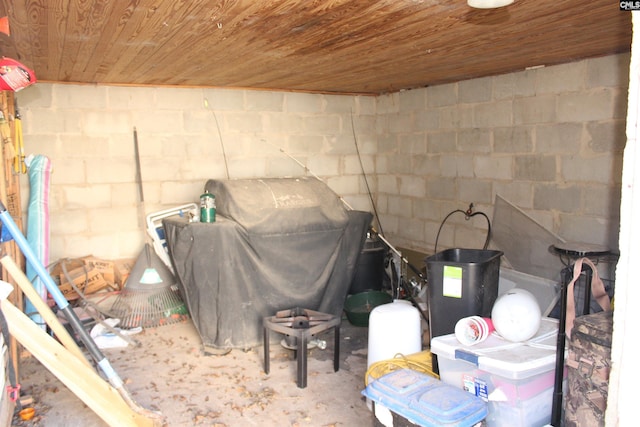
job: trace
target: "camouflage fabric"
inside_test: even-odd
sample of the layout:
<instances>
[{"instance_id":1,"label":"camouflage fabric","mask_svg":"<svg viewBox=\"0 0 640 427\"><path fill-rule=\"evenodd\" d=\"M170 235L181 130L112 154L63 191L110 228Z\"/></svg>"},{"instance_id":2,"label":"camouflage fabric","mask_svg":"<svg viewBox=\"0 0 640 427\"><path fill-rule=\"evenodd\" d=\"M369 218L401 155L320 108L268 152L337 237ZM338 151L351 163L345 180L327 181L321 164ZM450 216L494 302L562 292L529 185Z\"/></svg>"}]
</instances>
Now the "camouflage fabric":
<instances>
[{"instance_id":1,"label":"camouflage fabric","mask_svg":"<svg viewBox=\"0 0 640 427\"><path fill-rule=\"evenodd\" d=\"M568 373L568 385L564 405L565 413L564 418L566 427L604 426L604 416L607 402L613 320L613 311L605 311L576 318L568 347L568 354L566 362Z\"/></svg>"}]
</instances>

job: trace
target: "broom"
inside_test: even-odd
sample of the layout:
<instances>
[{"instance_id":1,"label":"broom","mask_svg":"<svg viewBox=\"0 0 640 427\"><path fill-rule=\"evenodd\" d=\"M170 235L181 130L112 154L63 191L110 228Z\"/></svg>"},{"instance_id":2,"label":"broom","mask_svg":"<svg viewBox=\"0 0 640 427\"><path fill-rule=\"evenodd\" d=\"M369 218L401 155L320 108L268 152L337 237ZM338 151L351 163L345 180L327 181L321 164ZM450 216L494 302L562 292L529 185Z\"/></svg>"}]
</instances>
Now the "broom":
<instances>
[{"instance_id":1,"label":"broom","mask_svg":"<svg viewBox=\"0 0 640 427\"><path fill-rule=\"evenodd\" d=\"M160 259L148 242L136 261L122 290L116 298L110 310L111 314L121 320L119 326L125 329L140 327L144 328L157 327L182 321L188 317L188 313L177 286L173 275L168 268Z\"/></svg>"}]
</instances>

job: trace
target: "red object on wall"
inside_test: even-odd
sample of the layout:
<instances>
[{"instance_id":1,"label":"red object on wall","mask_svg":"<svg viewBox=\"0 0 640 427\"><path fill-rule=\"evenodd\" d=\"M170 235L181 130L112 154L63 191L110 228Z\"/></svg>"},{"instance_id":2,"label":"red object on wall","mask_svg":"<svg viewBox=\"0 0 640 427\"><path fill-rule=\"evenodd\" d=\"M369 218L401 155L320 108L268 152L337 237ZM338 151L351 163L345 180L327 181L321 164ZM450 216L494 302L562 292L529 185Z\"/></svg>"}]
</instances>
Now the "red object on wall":
<instances>
[{"instance_id":1,"label":"red object on wall","mask_svg":"<svg viewBox=\"0 0 640 427\"><path fill-rule=\"evenodd\" d=\"M16 92L36 82L36 77L34 72L19 62L11 58L3 57L0 61L0 90L11 90Z\"/></svg>"}]
</instances>

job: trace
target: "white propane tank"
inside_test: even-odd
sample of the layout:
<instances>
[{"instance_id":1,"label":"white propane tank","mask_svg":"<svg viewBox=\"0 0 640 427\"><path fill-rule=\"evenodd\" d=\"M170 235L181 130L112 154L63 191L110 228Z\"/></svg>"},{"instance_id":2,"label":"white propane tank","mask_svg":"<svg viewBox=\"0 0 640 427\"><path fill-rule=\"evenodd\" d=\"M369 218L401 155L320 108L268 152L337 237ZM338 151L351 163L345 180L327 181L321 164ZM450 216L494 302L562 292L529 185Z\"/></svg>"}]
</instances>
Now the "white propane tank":
<instances>
[{"instance_id":1,"label":"white propane tank","mask_svg":"<svg viewBox=\"0 0 640 427\"><path fill-rule=\"evenodd\" d=\"M369 319L368 354L367 368L377 361L392 359L398 354L408 355L417 353L422 351L422 343L421 320L420 312L409 301L395 300L394 302L381 305L376 307L371 311Z\"/></svg>"}]
</instances>

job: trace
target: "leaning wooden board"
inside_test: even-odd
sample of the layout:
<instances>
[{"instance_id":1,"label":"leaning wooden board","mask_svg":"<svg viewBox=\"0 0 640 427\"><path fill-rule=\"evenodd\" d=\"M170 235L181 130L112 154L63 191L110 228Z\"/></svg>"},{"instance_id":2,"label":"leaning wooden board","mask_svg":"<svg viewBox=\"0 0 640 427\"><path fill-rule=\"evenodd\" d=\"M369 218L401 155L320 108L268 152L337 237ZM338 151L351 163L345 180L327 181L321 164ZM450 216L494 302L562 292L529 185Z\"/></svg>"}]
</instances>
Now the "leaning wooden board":
<instances>
[{"instance_id":1,"label":"leaning wooden board","mask_svg":"<svg viewBox=\"0 0 640 427\"><path fill-rule=\"evenodd\" d=\"M19 175L14 172L13 168L15 153L13 146L15 139L15 93L7 91L0 91L0 110L5 123L0 125L3 130L0 143L0 198L13 218L19 228L23 231L20 191L20 184ZM21 270L25 270L25 259L15 242L11 241L2 244L4 252L13 259ZM19 361L18 346L15 338L11 336L10 355L16 369L16 375L19 380ZM15 291L9 297L10 301L17 307L23 307L23 296L19 287L14 287ZM10 274L3 267L1 276L2 280L16 284Z\"/></svg>"},{"instance_id":2,"label":"leaning wooden board","mask_svg":"<svg viewBox=\"0 0 640 427\"><path fill-rule=\"evenodd\" d=\"M566 427L604 426L604 416L606 408L608 393L608 383L611 360L611 346L613 323L613 311L605 311L597 313L581 316L575 319L574 324L568 346L568 356L566 361L568 373L568 383L564 417Z\"/></svg>"}]
</instances>

